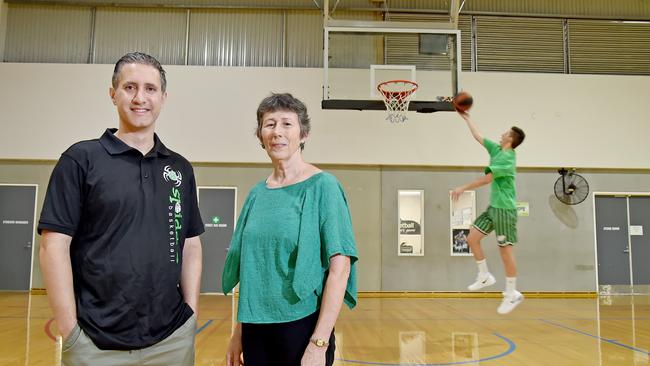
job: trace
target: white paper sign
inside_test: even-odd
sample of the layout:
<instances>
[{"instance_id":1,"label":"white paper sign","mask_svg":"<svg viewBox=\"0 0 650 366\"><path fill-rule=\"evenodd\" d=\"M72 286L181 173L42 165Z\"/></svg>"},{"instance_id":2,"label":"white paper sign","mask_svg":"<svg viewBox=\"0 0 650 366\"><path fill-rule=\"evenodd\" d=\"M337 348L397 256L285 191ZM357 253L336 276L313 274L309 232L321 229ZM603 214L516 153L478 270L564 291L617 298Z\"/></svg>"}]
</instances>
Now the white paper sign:
<instances>
[{"instance_id":1,"label":"white paper sign","mask_svg":"<svg viewBox=\"0 0 650 366\"><path fill-rule=\"evenodd\" d=\"M643 226L639 225L630 225L629 230L630 235L637 236L643 236Z\"/></svg>"},{"instance_id":2,"label":"white paper sign","mask_svg":"<svg viewBox=\"0 0 650 366\"><path fill-rule=\"evenodd\" d=\"M398 249L397 254L400 256L424 256L423 228L424 224L424 190L398 190Z\"/></svg>"},{"instance_id":3,"label":"white paper sign","mask_svg":"<svg viewBox=\"0 0 650 366\"><path fill-rule=\"evenodd\" d=\"M521 217L525 217L529 216L529 202L516 202L517 215Z\"/></svg>"}]
</instances>

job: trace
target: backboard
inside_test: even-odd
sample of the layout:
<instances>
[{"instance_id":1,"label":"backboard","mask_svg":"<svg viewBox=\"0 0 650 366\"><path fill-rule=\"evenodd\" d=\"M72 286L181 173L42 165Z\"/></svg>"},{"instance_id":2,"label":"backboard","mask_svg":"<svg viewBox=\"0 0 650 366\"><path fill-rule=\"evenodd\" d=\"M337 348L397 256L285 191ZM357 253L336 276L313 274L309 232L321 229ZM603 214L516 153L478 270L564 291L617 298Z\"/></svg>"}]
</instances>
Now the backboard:
<instances>
[{"instance_id":1,"label":"backboard","mask_svg":"<svg viewBox=\"0 0 650 366\"><path fill-rule=\"evenodd\" d=\"M324 16L324 62L322 109L374 110L387 109L377 88L380 83L391 80L408 80L418 84L418 90L412 95L408 110L426 113L441 111L455 111L449 99L460 90L460 67L461 63L460 32L452 22L414 22L339 20L331 18L327 11L327 1L325 1Z\"/></svg>"}]
</instances>

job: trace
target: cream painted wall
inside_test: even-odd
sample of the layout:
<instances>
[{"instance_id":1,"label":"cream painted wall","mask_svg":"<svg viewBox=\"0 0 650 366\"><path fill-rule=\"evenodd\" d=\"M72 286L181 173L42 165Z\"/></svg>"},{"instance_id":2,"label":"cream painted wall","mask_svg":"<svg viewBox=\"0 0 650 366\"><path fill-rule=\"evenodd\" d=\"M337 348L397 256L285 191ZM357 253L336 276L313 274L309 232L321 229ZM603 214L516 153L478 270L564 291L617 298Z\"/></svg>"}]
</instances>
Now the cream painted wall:
<instances>
[{"instance_id":1,"label":"cream painted wall","mask_svg":"<svg viewBox=\"0 0 650 366\"><path fill-rule=\"evenodd\" d=\"M164 142L193 162L267 162L267 157L253 136L256 106L270 91L291 92L307 103L313 123L312 136L305 151L306 159L315 163L457 166L483 166L486 160L481 147L472 140L462 120L453 113L412 114L407 124L393 125L385 121L384 112L326 111L320 109L322 76L321 69L265 68L234 68L167 66L169 99L156 127ZM646 136L650 133L650 77L505 73L464 73L462 77L464 88L473 93L476 101L472 114L484 134L495 139L513 123L527 131L528 138L518 151L518 166L526 167L650 168L649 149ZM77 140L99 137L104 128L117 125L116 114L107 94L113 65L21 64L0 63L0 157L7 159L57 159L61 152Z\"/></svg>"}]
</instances>

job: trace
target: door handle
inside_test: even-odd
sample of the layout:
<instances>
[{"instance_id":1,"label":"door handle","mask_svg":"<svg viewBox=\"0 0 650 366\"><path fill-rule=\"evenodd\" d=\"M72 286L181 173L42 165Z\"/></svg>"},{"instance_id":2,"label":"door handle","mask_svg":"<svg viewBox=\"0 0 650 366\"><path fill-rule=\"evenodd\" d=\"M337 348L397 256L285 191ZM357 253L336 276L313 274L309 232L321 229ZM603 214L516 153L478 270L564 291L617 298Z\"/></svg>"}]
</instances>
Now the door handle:
<instances>
[{"instance_id":1,"label":"door handle","mask_svg":"<svg viewBox=\"0 0 650 366\"><path fill-rule=\"evenodd\" d=\"M625 248L623 251L623 253L629 253L630 252L629 248Z\"/></svg>"}]
</instances>

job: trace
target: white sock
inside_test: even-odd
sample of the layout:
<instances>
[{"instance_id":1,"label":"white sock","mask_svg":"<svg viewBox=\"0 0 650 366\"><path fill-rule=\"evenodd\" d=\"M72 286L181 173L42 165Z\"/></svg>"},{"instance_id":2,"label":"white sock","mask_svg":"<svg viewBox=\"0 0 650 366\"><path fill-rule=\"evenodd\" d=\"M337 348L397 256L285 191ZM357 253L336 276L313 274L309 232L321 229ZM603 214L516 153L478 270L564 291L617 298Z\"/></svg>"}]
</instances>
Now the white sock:
<instances>
[{"instance_id":1,"label":"white sock","mask_svg":"<svg viewBox=\"0 0 650 366\"><path fill-rule=\"evenodd\" d=\"M480 276L481 275L486 275L489 273L487 265L486 259L482 259L484 260L476 261L476 262L478 266Z\"/></svg>"},{"instance_id":2,"label":"white sock","mask_svg":"<svg viewBox=\"0 0 650 366\"><path fill-rule=\"evenodd\" d=\"M516 277L506 277L506 287L505 292L509 294L510 294L516 291Z\"/></svg>"}]
</instances>

